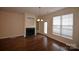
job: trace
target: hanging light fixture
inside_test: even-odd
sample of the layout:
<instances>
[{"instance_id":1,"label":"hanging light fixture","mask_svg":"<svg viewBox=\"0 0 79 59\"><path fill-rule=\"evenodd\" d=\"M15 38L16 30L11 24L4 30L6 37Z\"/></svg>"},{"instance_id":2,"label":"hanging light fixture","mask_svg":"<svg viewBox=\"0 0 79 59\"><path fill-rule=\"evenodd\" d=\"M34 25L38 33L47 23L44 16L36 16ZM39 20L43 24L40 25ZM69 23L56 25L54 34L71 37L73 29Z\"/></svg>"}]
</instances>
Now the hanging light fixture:
<instances>
[{"instance_id":1,"label":"hanging light fixture","mask_svg":"<svg viewBox=\"0 0 79 59\"><path fill-rule=\"evenodd\" d=\"M41 21L43 21L42 17L40 20Z\"/></svg>"},{"instance_id":2,"label":"hanging light fixture","mask_svg":"<svg viewBox=\"0 0 79 59\"><path fill-rule=\"evenodd\" d=\"M43 21L43 19L39 17L38 16L37 22ZM40 7L38 7L39 9L39 16L40 14Z\"/></svg>"},{"instance_id":3,"label":"hanging light fixture","mask_svg":"<svg viewBox=\"0 0 79 59\"><path fill-rule=\"evenodd\" d=\"M38 23L40 20L41 19L37 19Z\"/></svg>"}]
</instances>

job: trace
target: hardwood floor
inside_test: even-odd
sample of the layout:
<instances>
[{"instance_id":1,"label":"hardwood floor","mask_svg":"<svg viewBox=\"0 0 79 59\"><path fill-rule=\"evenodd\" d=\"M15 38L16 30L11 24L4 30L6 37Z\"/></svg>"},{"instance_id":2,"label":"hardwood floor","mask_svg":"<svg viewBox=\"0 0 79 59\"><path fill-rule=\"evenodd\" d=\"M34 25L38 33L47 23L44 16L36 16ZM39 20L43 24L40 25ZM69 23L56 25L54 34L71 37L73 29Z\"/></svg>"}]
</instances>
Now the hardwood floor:
<instances>
[{"instance_id":1,"label":"hardwood floor","mask_svg":"<svg viewBox=\"0 0 79 59\"><path fill-rule=\"evenodd\" d=\"M54 40L45 36L39 34L35 36L31 36L30 38L30 36L25 38L23 37L10 38L4 39L0 39L0 51L67 51L68 50L66 45L64 45L64 44Z\"/></svg>"}]
</instances>

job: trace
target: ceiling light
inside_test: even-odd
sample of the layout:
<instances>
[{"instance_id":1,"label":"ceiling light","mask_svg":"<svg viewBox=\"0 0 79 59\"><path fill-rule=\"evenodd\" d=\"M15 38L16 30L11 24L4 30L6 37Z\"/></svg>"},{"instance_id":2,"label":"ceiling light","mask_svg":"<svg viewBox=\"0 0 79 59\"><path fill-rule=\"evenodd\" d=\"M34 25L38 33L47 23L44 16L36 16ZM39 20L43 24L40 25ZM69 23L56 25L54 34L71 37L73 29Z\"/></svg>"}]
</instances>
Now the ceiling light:
<instances>
[{"instance_id":1,"label":"ceiling light","mask_svg":"<svg viewBox=\"0 0 79 59\"><path fill-rule=\"evenodd\" d=\"M40 20L43 21L43 19Z\"/></svg>"},{"instance_id":2,"label":"ceiling light","mask_svg":"<svg viewBox=\"0 0 79 59\"><path fill-rule=\"evenodd\" d=\"M40 20L41 19L37 19L38 23Z\"/></svg>"},{"instance_id":3,"label":"ceiling light","mask_svg":"<svg viewBox=\"0 0 79 59\"><path fill-rule=\"evenodd\" d=\"M43 21L43 19L38 17L37 21L40 22L38 21ZM42 8L38 7L39 9L39 16L40 14L40 9Z\"/></svg>"}]
</instances>

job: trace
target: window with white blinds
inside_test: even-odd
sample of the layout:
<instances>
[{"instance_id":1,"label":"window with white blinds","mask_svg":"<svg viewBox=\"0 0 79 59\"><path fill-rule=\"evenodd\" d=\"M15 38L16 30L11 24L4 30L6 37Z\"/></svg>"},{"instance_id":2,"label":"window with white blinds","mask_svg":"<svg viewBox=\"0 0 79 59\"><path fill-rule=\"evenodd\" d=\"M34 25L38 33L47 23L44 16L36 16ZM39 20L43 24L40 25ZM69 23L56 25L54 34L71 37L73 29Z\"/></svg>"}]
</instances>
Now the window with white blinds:
<instances>
[{"instance_id":1,"label":"window with white blinds","mask_svg":"<svg viewBox=\"0 0 79 59\"><path fill-rule=\"evenodd\" d=\"M53 25L52 23L53 27L53 33L56 34L69 38L72 38L73 32L73 14L69 14L65 15L53 17Z\"/></svg>"}]
</instances>

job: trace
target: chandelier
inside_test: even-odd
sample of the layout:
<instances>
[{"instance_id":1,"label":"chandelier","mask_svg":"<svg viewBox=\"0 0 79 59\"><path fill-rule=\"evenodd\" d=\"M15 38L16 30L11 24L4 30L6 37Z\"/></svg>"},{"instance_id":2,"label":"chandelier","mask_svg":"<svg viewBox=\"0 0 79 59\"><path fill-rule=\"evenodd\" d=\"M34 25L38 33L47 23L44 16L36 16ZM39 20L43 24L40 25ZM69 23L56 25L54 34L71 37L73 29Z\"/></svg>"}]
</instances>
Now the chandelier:
<instances>
[{"instance_id":1,"label":"chandelier","mask_svg":"<svg viewBox=\"0 0 79 59\"><path fill-rule=\"evenodd\" d=\"M43 21L43 19L39 17L37 18L37 22ZM39 9L39 16L40 14L40 9L42 8L38 7Z\"/></svg>"}]
</instances>

